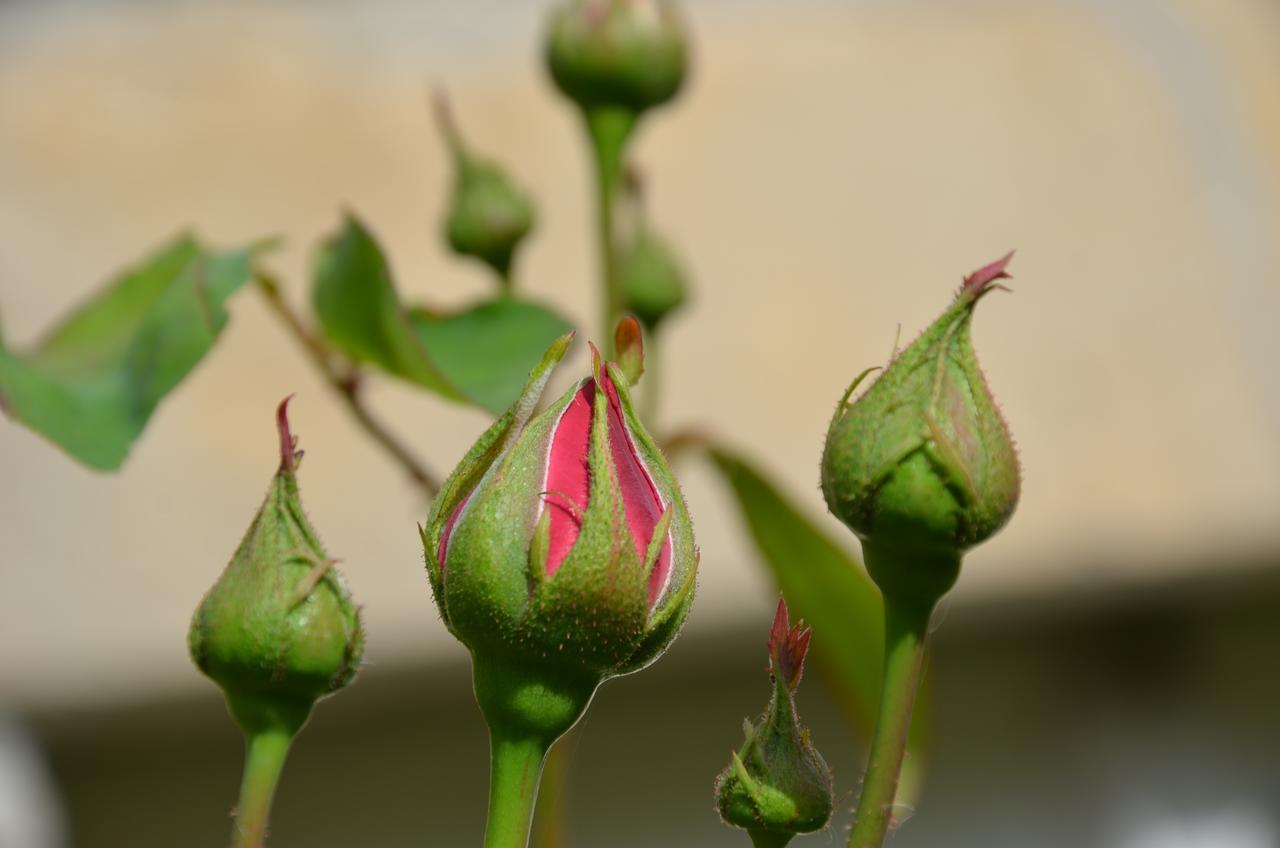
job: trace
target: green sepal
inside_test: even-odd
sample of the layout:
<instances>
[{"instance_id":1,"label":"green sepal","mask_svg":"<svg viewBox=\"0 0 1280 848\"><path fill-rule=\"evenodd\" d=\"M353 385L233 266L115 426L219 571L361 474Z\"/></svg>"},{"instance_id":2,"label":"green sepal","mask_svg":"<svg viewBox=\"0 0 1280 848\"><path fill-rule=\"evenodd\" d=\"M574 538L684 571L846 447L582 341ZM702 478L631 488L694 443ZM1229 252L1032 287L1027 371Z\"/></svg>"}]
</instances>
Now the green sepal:
<instances>
[{"instance_id":1,"label":"green sepal","mask_svg":"<svg viewBox=\"0 0 1280 848\"><path fill-rule=\"evenodd\" d=\"M440 539L457 506L478 488L483 477L499 464L499 460L508 453L534 412L556 366L570 348L574 334L570 332L557 339L547 350L542 359L533 370L519 397L509 410L490 426L463 458L445 481L433 503L424 529L420 530L424 546L427 568L437 605L446 624L452 630L449 606L442 579L444 564L437 561Z\"/></svg>"}]
</instances>

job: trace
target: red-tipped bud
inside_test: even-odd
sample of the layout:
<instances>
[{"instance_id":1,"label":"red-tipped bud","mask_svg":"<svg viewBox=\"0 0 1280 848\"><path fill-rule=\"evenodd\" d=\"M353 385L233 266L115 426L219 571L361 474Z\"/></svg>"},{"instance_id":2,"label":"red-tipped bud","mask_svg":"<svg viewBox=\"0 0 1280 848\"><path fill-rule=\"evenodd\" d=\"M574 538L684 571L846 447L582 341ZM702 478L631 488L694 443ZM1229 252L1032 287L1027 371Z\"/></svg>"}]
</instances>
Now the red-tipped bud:
<instances>
[{"instance_id":1,"label":"red-tipped bud","mask_svg":"<svg viewBox=\"0 0 1280 848\"><path fill-rule=\"evenodd\" d=\"M519 401L480 440L443 487L422 534L437 604L448 627L472 652L478 663L520 669L522 675L570 681L589 693L601 680L644 666L661 654L675 635L690 605L697 558L689 517L681 493L664 460L632 409L627 379L617 365L595 358L593 373L536 416L531 415L552 368L568 347L568 336L553 346Z\"/></svg>"},{"instance_id":2,"label":"red-tipped bud","mask_svg":"<svg viewBox=\"0 0 1280 848\"><path fill-rule=\"evenodd\" d=\"M790 835L818 830L829 820L833 807L833 783L830 770L799 721L794 699L812 632L800 622L791 626L785 601L780 599L768 642L773 691L769 705L757 724L746 723L746 741L716 781L717 805L724 822L751 831L757 844L783 844Z\"/></svg>"},{"instance_id":3,"label":"red-tipped bud","mask_svg":"<svg viewBox=\"0 0 1280 848\"><path fill-rule=\"evenodd\" d=\"M969 334L975 303L1009 276L1011 253L967 276L951 307L892 361L868 390L850 404L848 400L861 378L842 397L828 433L822 461L822 487L830 510L861 537L869 571L884 592L932 604L955 583L962 552L992 536L1011 517L1019 495L1019 469L1013 442L979 367ZM913 563L910 568L889 567L889 563Z\"/></svg>"}]
</instances>

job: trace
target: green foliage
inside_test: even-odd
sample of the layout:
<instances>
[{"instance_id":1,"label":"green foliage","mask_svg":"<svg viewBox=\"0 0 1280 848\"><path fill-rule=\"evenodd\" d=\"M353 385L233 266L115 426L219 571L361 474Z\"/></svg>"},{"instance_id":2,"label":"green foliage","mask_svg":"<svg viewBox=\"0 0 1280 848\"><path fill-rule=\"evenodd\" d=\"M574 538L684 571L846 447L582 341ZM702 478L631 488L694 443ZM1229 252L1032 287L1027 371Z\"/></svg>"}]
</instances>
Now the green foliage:
<instances>
[{"instance_id":1,"label":"green foliage","mask_svg":"<svg viewBox=\"0 0 1280 848\"><path fill-rule=\"evenodd\" d=\"M820 529L746 459L717 446L710 451L713 462L730 487L753 541L782 591L793 614L806 620L812 626L814 651L824 675L854 725L864 736L869 733L879 697L883 659L883 612L879 594L855 558ZM917 709L912 729L911 749L916 752L925 746L928 721L925 709ZM927 695L920 706L927 707Z\"/></svg>"},{"instance_id":2,"label":"green foliage","mask_svg":"<svg viewBox=\"0 0 1280 848\"><path fill-rule=\"evenodd\" d=\"M438 314L421 307L408 310L410 323L419 340L431 354L448 380L477 404L496 414L504 411L519 396L533 363L538 362L550 342L570 330L569 324L549 309L539 304L509 297L484 302L452 314Z\"/></svg>"},{"instance_id":3,"label":"green foliage","mask_svg":"<svg viewBox=\"0 0 1280 848\"><path fill-rule=\"evenodd\" d=\"M80 462L102 471L119 468L161 399L191 371L212 346L228 320L224 302L252 276L251 264L260 247L213 252L187 236L179 237L119 277L50 332L43 341L27 352L8 351L0 342L0 403L11 417L51 440Z\"/></svg>"},{"instance_id":4,"label":"green foliage","mask_svg":"<svg viewBox=\"0 0 1280 848\"><path fill-rule=\"evenodd\" d=\"M455 314L443 315L424 308L407 308L398 296L385 255L368 230L354 216L348 216L340 232L322 245L314 265L313 306L326 337L337 348L358 362L367 362L451 400L473 403L496 415L502 413L518 396L527 374L551 343L570 326L554 313L538 304L507 298L486 302Z\"/></svg>"}]
</instances>

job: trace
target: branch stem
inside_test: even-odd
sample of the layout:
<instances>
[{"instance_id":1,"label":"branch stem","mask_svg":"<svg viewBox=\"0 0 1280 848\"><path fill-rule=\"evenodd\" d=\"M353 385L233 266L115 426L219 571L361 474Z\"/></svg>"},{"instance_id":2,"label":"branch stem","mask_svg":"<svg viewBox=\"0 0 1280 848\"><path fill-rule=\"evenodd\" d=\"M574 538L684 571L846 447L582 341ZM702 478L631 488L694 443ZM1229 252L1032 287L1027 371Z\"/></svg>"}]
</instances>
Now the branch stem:
<instances>
[{"instance_id":1,"label":"branch stem","mask_svg":"<svg viewBox=\"0 0 1280 848\"><path fill-rule=\"evenodd\" d=\"M928 623L933 609L933 603L898 604L885 597L885 652L884 677L877 721L854 823L848 844L849 848L880 848L892 823L892 813L910 728L914 704L922 673Z\"/></svg>"},{"instance_id":2,"label":"branch stem","mask_svg":"<svg viewBox=\"0 0 1280 848\"><path fill-rule=\"evenodd\" d=\"M352 363L339 364L341 357L308 328L284 298L275 279L259 271L255 278L256 285L274 314L299 343L312 362L367 434L402 467L414 483L431 499L436 495L440 486L438 479L409 449L405 444L372 415L360 395L361 373Z\"/></svg>"}]
</instances>

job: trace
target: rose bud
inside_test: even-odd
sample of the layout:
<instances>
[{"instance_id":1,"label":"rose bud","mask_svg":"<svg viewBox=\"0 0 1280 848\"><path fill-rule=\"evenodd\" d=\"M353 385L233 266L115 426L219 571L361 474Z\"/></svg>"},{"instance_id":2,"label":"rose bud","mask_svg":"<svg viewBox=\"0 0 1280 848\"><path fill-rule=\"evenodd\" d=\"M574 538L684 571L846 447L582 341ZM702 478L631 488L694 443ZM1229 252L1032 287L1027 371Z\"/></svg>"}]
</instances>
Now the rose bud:
<instances>
[{"instance_id":1,"label":"rose bud","mask_svg":"<svg viewBox=\"0 0 1280 848\"><path fill-rule=\"evenodd\" d=\"M455 167L455 177L452 197L444 223L444 233L449 246L460 255L478 258L494 269L505 287L511 284L511 267L515 251L534 226L535 215L532 203L526 194L516 187L503 168L495 163L476 157L466 146L457 128L446 98L440 93L435 100L437 121L450 149Z\"/></svg>"},{"instance_id":2,"label":"rose bud","mask_svg":"<svg viewBox=\"0 0 1280 848\"><path fill-rule=\"evenodd\" d=\"M347 685L355 676L363 653L363 634L357 609L344 582L303 511L296 476L298 458L286 413L288 398L278 407L277 420L280 442L280 464L263 503L227 567L196 610L189 633L189 649L195 665L224 690L231 713L248 734L267 726L294 734L306 720L315 702Z\"/></svg>"},{"instance_id":3,"label":"rose bud","mask_svg":"<svg viewBox=\"0 0 1280 848\"><path fill-rule=\"evenodd\" d=\"M848 400L867 372L854 381L840 402L828 432L821 467L822 487L829 509L861 538L868 571L884 593L931 605L954 584L963 552L993 535L1011 516L1019 496L1019 467L1013 442L979 367L969 336L974 306L1004 278L1012 253L966 277L952 305L914 342L894 358L877 380L852 404Z\"/></svg>"},{"instance_id":4,"label":"rose bud","mask_svg":"<svg viewBox=\"0 0 1280 848\"><path fill-rule=\"evenodd\" d=\"M563 94L587 111L603 108L620 109L635 115L674 98L686 73L687 47L683 24L671 0L568 0L553 12L547 46L547 58L552 77Z\"/></svg>"},{"instance_id":5,"label":"rose bud","mask_svg":"<svg viewBox=\"0 0 1280 848\"><path fill-rule=\"evenodd\" d=\"M520 737L548 745L578 719L600 681L641 668L660 656L674 637L690 606L698 557L685 501L664 459L633 410L627 378L613 362L602 365L594 349L593 373L537 415L532 415L553 368L570 345L572 334L560 338L548 351L514 406L481 437L440 490L422 534L429 576L446 627L472 652L477 698L495 737Z\"/></svg>"},{"instance_id":6,"label":"rose bud","mask_svg":"<svg viewBox=\"0 0 1280 848\"><path fill-rule=\"evenodd\" d=\"M686 296L686 287L684 271L669 245L647 225L641 225L620 251L619 264L624 307L631 313L652 333L661 322L684 303Z\"/></svg>"},{"instance_id":7,"label":"rose bud","mask_svg":"<svg viewBox=\"0 0 1280 848\"><path fill-rule=\"evenodd\" d=\"M749 830L756 846L783 846L796 834L812 832L825 826L834 808L833 781L829 767L812 744L807 730L800 725L794 700L812 632L800 622L791 627L785 600L780 599L768 643L770 676L774 686L771 699L758 724L744 723L746 741L716 782L717 807L725 823Z\"/></svg>"}]
</instances>

